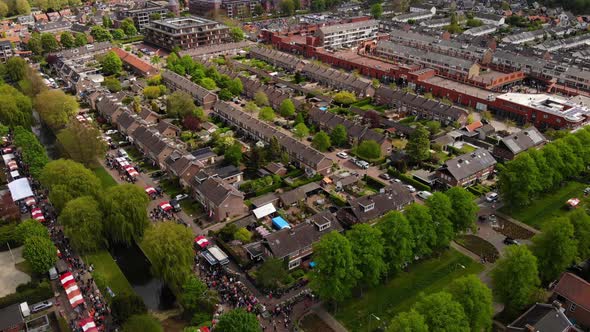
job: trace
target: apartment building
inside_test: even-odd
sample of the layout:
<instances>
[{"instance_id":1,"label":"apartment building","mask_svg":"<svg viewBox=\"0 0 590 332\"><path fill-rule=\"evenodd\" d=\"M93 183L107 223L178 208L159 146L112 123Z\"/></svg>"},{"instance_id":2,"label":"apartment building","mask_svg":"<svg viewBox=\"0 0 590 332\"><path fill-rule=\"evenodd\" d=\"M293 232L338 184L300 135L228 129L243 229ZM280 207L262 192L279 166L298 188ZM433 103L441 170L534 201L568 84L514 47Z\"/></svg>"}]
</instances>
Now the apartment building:
<instances>
[{"instance_id":1,"label":"apartment building","mask_svg":"<svg viewBox=\"0 0 590 332\"><path fill-rule=\"evenodd\" d=\"M4 41L0 41L0 63L4 63L10 58L14 55L14 54L11 41L5 40Z\"/></svg>"},{"instance_id":2,"label":"apartment building","mask_svg":"<svg viewBox=\"0 0 590 332\"><path fill-rule=\"evenodd\" d=\"M172 18L154 21L145 27L144 33L145 37L145 41L162 48L170 50L178 46L181 50L185 50L205 46L222 44L230 41L229 28L221 23L211 20L194 16L187 16L189 17Z\"/></svg>"},{"instance_id":3,"label":"apartment building","mask_svg":"<svg viewBox=\"0 0 590 332\"><path fill-rule=\"evenodd\" d=\"M354 46L360 42L366 40L370 40L377 37L378 27L378 21L374 20L366 20L366 21L347 23L321 27L317 32L321 45L326 48L340 48L344 47L346 48Z\"/></svg>"},{"instance_id":4,"label":"apartment building","mask_svg":"<svg viewBox=\"0 0 590 332\"><path fill-rule=\"evenodd\" d=\"M212 17L222 13L231 18L237 18L250 17L257 5L262 3L258 0L189 0L189 12L194 15Z\"/></svg>"},{"instance_id":5,"label":"apartment building","mask_svg":"<svg viewBox=\"0 0 590 332\"><path fill-rule=\"evenodd\" d=\"M140 31L144 31L144 28L151 22L153 17L156 16L165 17L169 12L168 1L138 1L136 2L131 2L130 6L120 7L117 11L117 16L118 20L122 20L126 18L132 18L136 27Z\"/></svg>"}]
</instances>

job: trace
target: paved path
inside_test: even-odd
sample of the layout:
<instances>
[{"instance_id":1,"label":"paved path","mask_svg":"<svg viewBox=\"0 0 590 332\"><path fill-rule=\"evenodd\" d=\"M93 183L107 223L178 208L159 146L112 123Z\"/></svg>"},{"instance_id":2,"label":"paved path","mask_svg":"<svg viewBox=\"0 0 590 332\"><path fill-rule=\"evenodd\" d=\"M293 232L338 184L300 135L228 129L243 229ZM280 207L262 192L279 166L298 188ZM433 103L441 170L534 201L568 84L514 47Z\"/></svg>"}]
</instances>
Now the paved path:
<instances>
[{"instance_id":1,"label":"paved path","mask_svg":"<svg viewBox=\"0 0 590 332\"><path fill-rule=\"evenodd\" d=\"M323 303L318 303L311 308L311 311L314 313L319 317L335 332L347 332L348 330L328 312L325 309Z\"/></svg>"},{"instance_id":2,"label":"paved path","mask_svg":"<svg viewBox=\"0 0 590 332\"><path fill-rule=\"evenodd\" d=\"M12 249L12 255L10 251L0 252L0 297L2 297L15 292L18 285L28 283L32 278L27 274L19 270L15 267L15 263L23 262L22 253L23 246ZM12 256L14 255L14 262Z\"/></svg>"}]
</instances>

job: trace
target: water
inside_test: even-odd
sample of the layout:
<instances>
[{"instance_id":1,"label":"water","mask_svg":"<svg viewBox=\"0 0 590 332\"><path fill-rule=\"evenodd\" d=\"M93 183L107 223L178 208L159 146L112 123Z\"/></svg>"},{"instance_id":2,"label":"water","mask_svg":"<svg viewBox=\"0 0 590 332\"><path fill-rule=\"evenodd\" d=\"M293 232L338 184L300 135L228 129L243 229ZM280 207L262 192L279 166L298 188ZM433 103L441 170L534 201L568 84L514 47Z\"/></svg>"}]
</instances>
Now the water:
<instances>
[{"instance_id":1,"label":"water","mask_svg":"<svg viewBox=\"0 0 590 332\"><path fill-rule=\"evenodd\" d=\"M53 160L61 158L61 151L57 147L56 142L57 138L53 132L44 122L40 121L39 114L35 111L33 111L33 116L35 120L36 124L32 128L33 133L37 136L40 142L45 148L47 152L49 158Z\"/></svg>"},{"instance_id":2,"label":"water","mask_svg":"<svg viewBox=\"0 0 590 332\"><path fill-rule=\"evenodd\" d=\"M116 247L112 249L111 253L124 274L137 294L143 299L148 309L153 310L166 310L174 308L175 298L170 289L158 279L153 276L150 270L151 264L136 244L129 247Z\"/></svg>"}]
</instances>

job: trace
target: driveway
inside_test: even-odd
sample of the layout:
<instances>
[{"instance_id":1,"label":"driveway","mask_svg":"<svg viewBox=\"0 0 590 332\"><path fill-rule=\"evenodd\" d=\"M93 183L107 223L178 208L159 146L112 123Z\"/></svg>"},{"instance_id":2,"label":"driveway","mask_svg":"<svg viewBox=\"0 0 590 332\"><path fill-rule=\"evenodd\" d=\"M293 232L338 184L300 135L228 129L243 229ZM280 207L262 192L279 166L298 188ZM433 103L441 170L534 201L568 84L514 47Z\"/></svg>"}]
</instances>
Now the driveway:
<instances>
[{"instance_id":1,"label":"driveway","mask_svg":"<svg viewBox=\"0 0 590 332\"><path fill-rule=\"evenodd\" d=\"M23 262L22 252L23 246L12 249L12 255L10 251L0 252L0 273L0 298L15 292L18 285L28 283L31 279L31 277L25 273L20 271L15 267L15 263ZM14 257L14 262L12 256L13 255Z\"/></svg>"}]
</instances>

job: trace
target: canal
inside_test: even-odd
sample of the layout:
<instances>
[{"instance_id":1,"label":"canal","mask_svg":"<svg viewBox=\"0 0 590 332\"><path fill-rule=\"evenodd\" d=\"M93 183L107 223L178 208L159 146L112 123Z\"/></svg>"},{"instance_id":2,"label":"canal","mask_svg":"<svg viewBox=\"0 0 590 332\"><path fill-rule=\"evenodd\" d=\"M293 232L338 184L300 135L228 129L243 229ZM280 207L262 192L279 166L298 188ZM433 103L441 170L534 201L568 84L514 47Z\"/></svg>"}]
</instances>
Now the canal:
<instances>
[{"instance_id":1,"label":"canal","mask_svg":"<svg viewBox=\"0 0 590 332\"><path fill-rule=\"evenodd\" d=\"M151 264L135 243L130 247L116 247L111 249L111 254L137 294L141 297L149 310L167 310L174 307L175 298L171 290L158 279L153 276L150 269ZM32 128L32 130L44 146L50 159L54 160L62 157L62 152L56 143L57 138L53 131L40 120L38 113L35 110L33 113L36 123Z\"/></svg>"}]
</instances>

